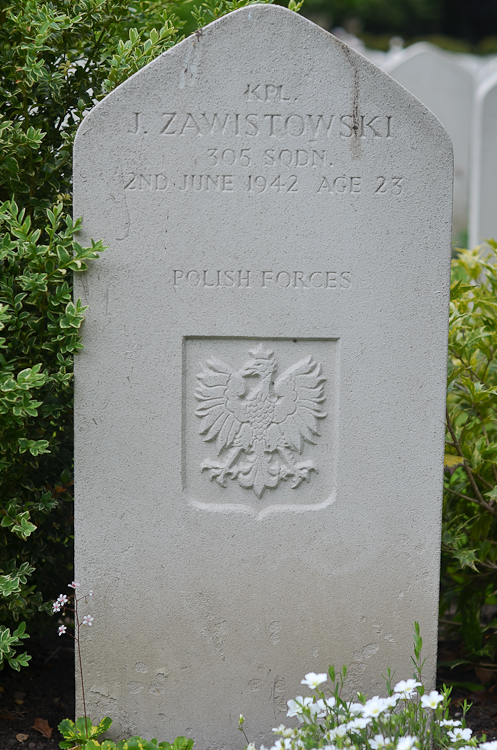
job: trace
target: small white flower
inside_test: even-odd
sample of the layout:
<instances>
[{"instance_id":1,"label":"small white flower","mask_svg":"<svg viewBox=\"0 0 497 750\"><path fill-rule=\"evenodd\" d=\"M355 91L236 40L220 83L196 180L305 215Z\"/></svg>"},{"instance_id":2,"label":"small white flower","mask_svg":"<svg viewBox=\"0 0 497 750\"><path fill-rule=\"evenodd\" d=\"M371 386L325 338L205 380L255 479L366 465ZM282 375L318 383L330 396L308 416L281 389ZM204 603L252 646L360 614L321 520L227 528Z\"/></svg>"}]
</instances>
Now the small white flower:
<instances>
[{"instance_id":1,"label":"small white flower","mask_svg":"<svg viewBox=\"0 0 497 750\"><path fill-rule=\"evenodd\" d=\"M423 708L428 708L435 709L439 703L443 701L443 697L436 690L432 690L428 696L424 695L421 698L421 704Z\"/></svg>"},{"instance_id":2,"label":"small white flower","mask_svg":"<svg viewBox=\"0 0 497 750\"><path fill-rule=\"evenodd\" d=\"M361 730L367 727L371 723L372 719L370 718L361 718L359 717L347 723L348 730L352 731L357 730Z\"/></svg>"},{"instance_id":3,"label":"small white flower","mask_svg":"<svg viewBox=\"0 0 497 750\"><path fill-rule=\"evenodd\" d=\"M309 714L305 713L304 712L303 719L305 723L309 723L313 722L315 718L322 718L326 716L327 712L322 700L314 702L311 698L311 702L307 706Z\"/></svg>"},{"instance_id":4,"label":"small white flower","mask_svg":"<svg viewBox=\"0 0 497 750\"><path fill-rule=\"evenodd\" d=\"M301 706L293 699L291 699L287 701L287 704L288 708L287 715L288 717L292 717L301 715L302 711L302 710Z\"/></svg>"},{"instance_id":5,"label":"small white flower","mask_svg":"<svg viewBox=\"0 0 497 750\"><path fill-rule=\"evenodd\" d=\"M301 684L306 685L312 689L316 689L319 685L327 681L328 675L324 673L317 674L312 672L305 675L305 678L301 682Z\"/></svg>"},{"instance_id":6,"label":"small white flower","mask_svg":"<svg viewBox=\"0 0 497 750\"><path fill-rule=\"evenodd\" d=\"M61 594L53 604L53 612L59 612L64 605L68 602L68 598L66 595L62 594Z\"/></svg>"},{"instance_id":7,"label":"small white flower","mask_svg":"<svg viewBox=\"0 0 497 750\"><path fill-rule=\"evenodd\" d=\"M81 585L75 581L72 581L72 583L68 584L68 587L75 589Z\"/></svg>"},{"instance_id":8,"label":"small white flower","mask_svg":"<svg viewBox=\"0 0 497 750\"><path fill-rule=\"evenodd\" d=\"M482 743L478 746L480 750L497 750L497 740L493 740L495 741L486 742Z\"/></svg>"},{"instance_id":9,"label":"small white flower","mask_svg":"<svg viewBox=\"0 0 497 750\"><path fill-rule=\"evenodd\" d=\"M288 737L292 737L294 733L293 729L286 726L282 724L278 726L280 727L274 728L272 729L273 733L283 735L281 736Z\"/></svg>"},{"instance_id":10,"label":"small white flower","mask_svg":"<svg viewBox=\"0 0 497 750\"><path fill-rule=\"evenodd\" d=\"M360 703L350 703L347 707L349 712L352 714L358 715L362 714L364 709L364 705Z\"/></svg>"},{"instance_id":11,"label":"small white flower","mask_svg":"<svg viewBox=\"0 0 497 750\"><path fill-rule=\"evenodd\" d=\"M67 629L65 625L60 625L58 629L58 635L60 636L65 633L66 633Z\"/></svg>"},{"instance_id":12,"label":"small white flower","mask_svg":"<svg viewBox=\"0 0 497 750\"><path fill-rule=\"evenodd\" d=\"M93 592L90 588L89 592L89 596L91 597L93 596Z\"/></svg>"},{"instance_id":13,"label":"small white flower","mask_svg":"<svg viewBox=\"0 0 497 750\"><path fill-rule=\"evenodd\" d=\"M346 735L348 730L347 728L347 724L341 724L334 728L329 730L327 737L329 740L333 740L337 738L344 738Z\"/></svg>"},{"instance_id":14,"label":"small white flower","mask_svg":"<svg viewBox=\"0 0 497 750\"><path fill-rule=\"evenodd\" d=\"M395 708L399 699L399 695L398 694L394 694L394 695L387 697L383 699L387 708Z\"/></svg>"},{"instance_id":15,"label":"small white flower","mask_svg":"<svg viewBox=\"0 0 497 750\"><path fill-rule=\"evenodd\" d=\"M374 739L369 741L370 745L373 750L380 750L386 747L391 744L391 738L386 738L381 734L376 734Z\"/></svg>"},{"instance_id":16,"label":"small white flower","mask_svg":"<svg viewBox=\"0 0 497 750\"><path fill-rule=\"evenodd\" d=\"M329 711L333 706L327 699L318 699L314 705L317 706L318 712L317 714L318 718L322 718L328 715Z\"/></svg>"},{"instance_id":17,"label":"small white flower","mask_svg":"<svg viewBox=\"0 0 497 750\"><path fill-rule=\"evenodd\" d=\"M91 626L94 619L91 615L85 615L83 618L83 623L81 624Z\"/></svg>"},{"instance_id":18,"label":"small white flower","mask_svg":"<svg viewBox=\"0 0 497 750\"><path fill-rule=\"evenodd\" d=\"M457 720L450 719L446 719L444 720L440 720L435 723L437 723L441 726L450 727L456 727L461 726L461 721ZM497 744L495 749L496 750L497 750Z\"/></svg>"},{"instance_id":19,"label":"small white flower","mask_svg":"<svg viewBox=\"0 0 497 750\"><path fill-rule=\"evenodd\" d=\"M399 738L397 745L397 750L411 750L411 749L417 741L418 738L407 735L406 736Z\"/></svg>"},{"instance_id":20,"label":"small white flower","mask_svg":"<svg viewBox=\"0 0 497 750\"><path fill-rule=\"evenodd\" d=\"M287 716L290 717L296 716L298 717L302 715L303 707L308 707L312 702L312 697L307 696L306 698L298 695L295 699L291 699L287 701L288 709Z\"/></svg>"},{"instance_id":21,"label":"small white flower","mask_svg":"<svg viewBox=\"0 0 497 750\"><path fill-rule=\"evenodd\" d=\"M250 742L247 746L246 750L256 750L256 747L254 743L252 742Z\"/></svg>"},{"instance_id":22,"label":"small white flower","mask_svg":"<svg viewBox=\"0 0 497 750\"><path fill-rule=\"evenodd\" d=\"M400 693L402 698L407 698L411 697L415 688L421 686L421 683L413 679L403 680L397 683L394 687L394 691Z\"/></svg>"},{"instance_id":23,"label":"small white flower","mask_svg":"<svg viewBox=\"0 0 497 750\"><path fill-rule=\"evenodd\" d=\"M456 742L460 740L467 741L471 739L472 731L470 728L466 728L462 729L461 727L457 727L452 730L449 730L447 733L452 742Z\"/></svg>"},{"instance_id":24,"label":"small white flower","mask_svg":"<svg viewBox=\"0 0 497 750\"><path fill-rule=\"evenodd\" d=\"M385 699L379 697L379 696L375 696L367 701L363 708L362 712L364 717L376 717L378 716L389 707Z\"/></svg>"}]
</instances>

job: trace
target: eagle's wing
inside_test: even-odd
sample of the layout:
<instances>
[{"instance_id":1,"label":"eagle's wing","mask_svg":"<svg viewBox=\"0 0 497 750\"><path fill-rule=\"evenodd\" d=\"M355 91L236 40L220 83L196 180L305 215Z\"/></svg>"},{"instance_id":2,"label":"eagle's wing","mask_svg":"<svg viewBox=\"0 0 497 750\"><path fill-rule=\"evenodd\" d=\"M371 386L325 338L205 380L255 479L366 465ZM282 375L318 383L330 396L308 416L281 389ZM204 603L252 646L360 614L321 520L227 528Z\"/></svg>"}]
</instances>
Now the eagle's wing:
<instances>
[{"instance_id":1,"label":"eagle's wing","mask_svg":"<svg viewBox=\"0 0 497 750\"><path fill-rule=\"evenodd\" d=\"M244 403L241 397L245 394L247 384L239 372L221 360L212 357L206 363L202 372L197 375L198 385L195 395L200 403L195 413L201 418L200 432L204 437L205 442L216 439L216 446L218 453L223 449L231 446L243 423L249 421Z\"/></svg>"},{"instance_id":2,"label":"eagle's wing","mask_svg":"<svg viewBox=\"0 0 497 750\"><path fill-rule=\"evenodd\" d=\"M318 420L327 416L322 407L322 403L325 399L323 385L326 379L322 375L321 365L308 356L285 370L276 380L274 386L274 392L279 398L275 404L273 422L277 424L280 432L290 448L301 453L303 448L303 441L315 444L314 436L319 436Z\"/></svg>"}]
</instances>

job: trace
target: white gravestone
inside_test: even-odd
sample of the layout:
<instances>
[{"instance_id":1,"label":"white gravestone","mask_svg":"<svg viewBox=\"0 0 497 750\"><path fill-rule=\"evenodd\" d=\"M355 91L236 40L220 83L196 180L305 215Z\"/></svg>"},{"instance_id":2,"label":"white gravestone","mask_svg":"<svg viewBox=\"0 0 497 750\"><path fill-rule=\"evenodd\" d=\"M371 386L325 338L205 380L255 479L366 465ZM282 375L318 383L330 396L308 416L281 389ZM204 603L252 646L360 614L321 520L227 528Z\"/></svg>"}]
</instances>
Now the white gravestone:
<instances>
[{"instance_id":1,"label":"white gravestone","mask_svg":"<svg viewBox=\"0 0 497 750\"><path fill-rule=\"evenodd\" d=\"M450 54L441 52L428 43L420 43L410 47L394 60L385 63L383 69L423 102L440 120L447 130L452 141L454 150L454 192L453 231L455 236L467 230L468 216L469 168L471 128L473 112L474 77L458 63Z\"/></svg>"},{"instance_id":2,"label":"white gravestone","mask_svg":"<svg viewBox=\"0 0 497 750\"><path fill-rule=\"evenodd\" d=\"M114 736L133 732L170 739L181 733L194 738L199 749L240 747L237 719L243 711L251 738L269 743L272 727L286 719L286 701L301 692L304 673L349 663L348 693L385 689L380 673L391 665L399 678L411 676L412 624L418 618L424 634L427 682L435 676L452 186L452 150L446 133L436 118L397 83L319 27L280 6L251 6L233 13L174 47L113 92L89 114L79 130L75 150L75 214L83 216L83 241L102 237L109 247L76 288L89 307L84 330L84 350L76 361L76 578L95 590L95 622L83 641L90 715L114 718Z\"/></svg>"},{"instance_id":3,"label":"white gravestone","mask_svg":"<svg viewBox=\"0 0 497 750\"><path fill-rule=\"evenodd\" d=\"M470 201L469 244L472 248L483 243L488 239L497 239L497 131L496 127L497 119L497 71L492 74L477 87L474 120L474 140L472 154L472 168Z\"/></svg>"}]
</instances>

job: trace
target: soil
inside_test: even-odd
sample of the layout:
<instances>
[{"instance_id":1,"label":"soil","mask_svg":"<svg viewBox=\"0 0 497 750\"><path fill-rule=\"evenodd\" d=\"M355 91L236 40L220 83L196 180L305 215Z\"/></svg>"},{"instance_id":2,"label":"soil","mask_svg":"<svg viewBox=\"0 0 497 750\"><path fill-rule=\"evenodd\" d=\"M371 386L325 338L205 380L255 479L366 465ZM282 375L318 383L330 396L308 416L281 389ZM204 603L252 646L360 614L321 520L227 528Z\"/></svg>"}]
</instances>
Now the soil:
<instances>
[{"instance_id":1,"label":"soil","mask_svg":"<svg viewBox=\"0 0 497 750\"><path fill-rule=\"evenodd\" d=\"M446 664L455 663L464 656L459 644L452 642L439 641L438 654L439 665L437 676L437 687L442 688L443 685L452 686L450 714L453 718L460 718L463 711L462 707L465 700L472 705L466 716L466 723L473 731L474 736L483 741L482 735L486 735L486 741L497 740L497 665L482 665L474 667L464 664L450 667Z\"/></svg>"},{"instance_id":2,"label":"soil","mask_svg":"<svg viewBox=\"0 0 497 750\"><path fill-rule=\"evenodd\" d=\"M56 727L65 718L74 718L74 651L71 640L55 637L31 637L27 651L32 654L31 666L16 673L7 665L0 674L0 750L26 750L50 750L57 747L62 738ZM474 668L463 665L451 669L449 666L440 666L438 673L438 686L445 684L453 685L450 713L453 718L460 718L465 698L473 704L466 717L467 724L479 739L485 734L487 740L497 740L497 668L483 667ZM439 643L439 658L442 663L457 661L458 650L453 643ZM37 719L44 720L53 731L49 739L33 727ZM45 729L46 724L42 722L40 726Z\"/></svg>"},{"instance_id":3,"label":"soil","mask_svg":"<svg viewBox=\"0 0 497 750\"><path fill-rule=\"evenodd\" d=\"M74 718L74 651L72 639L55 636L40 638L32 636L26 643L26 649L32 656L29 667L16 672L7 665L0 674L0 750L10 750L14 748L21 750L51 750L58 747L59 742L63 739L56 727L65 718ZM34 728L36 719L44 719L53 730L50 739ZM46 733L51 734L47 728Z\"/></svg>"}]
</instances>

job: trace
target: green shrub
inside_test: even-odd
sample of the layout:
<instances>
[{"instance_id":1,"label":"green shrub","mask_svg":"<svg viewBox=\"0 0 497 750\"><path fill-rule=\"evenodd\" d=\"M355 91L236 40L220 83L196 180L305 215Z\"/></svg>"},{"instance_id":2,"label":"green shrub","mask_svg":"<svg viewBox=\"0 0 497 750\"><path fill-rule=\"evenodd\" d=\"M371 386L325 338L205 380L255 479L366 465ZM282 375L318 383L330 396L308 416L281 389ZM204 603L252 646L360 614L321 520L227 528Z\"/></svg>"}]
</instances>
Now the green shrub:
<instances>
[{"instance_id":1,"label":"green shrub","mask_svg":"<svg viewBox=\"0 0 497 750\"><path fill-rule=\"evenodd\" d=\"M74 271L80 271L104 249L98 237L92 248L82 248L75 239L80 224L71 220L72 143L79 122L95 102L180 39L185 20L192 29L246 4L249 0L209 0L198 7L175 0L166 3L149 0L6 0L0 7L0 62L2 77L0 89L0 255L2 266L0 285L0 492L0 670L6 661L17 670L30 658L15 651L26 634L23 625L12 632L13 625L51 607L46 602L67 578L72 565L72 356L81 347L79 331L84 311L79 300L72 302L71 278Z\"/></svg>"},{"instance_id":2,"label":"green shrub","mask_svg":"<svg viewBox=\"0 0 497 750\"><path fill-rule=\"evenodd\" d=\"M0 482L2 493L0 508L0 637L9 642L8 624L49 606L43 604L41 587L27 581L37 566L43 567L45 579L53 570L56 560L71 539L70 472L72 457L72 355L80 348L79 331L84 311L79 300L73 304L66 272L73 270L84 270L86 259L96 257L100 244L84 249L73 238L80 224L63 215L62 203L47 211L47 223L43 229L34 227L30 215L11 201L0 206L0 225L3 231L0 257L3 267L0 282L0 325L4 335L0 340ZM6 658L14 669L26 663L27 657L14 657L14 642L10 640L10 651L0 651L0 664Z\"/></svg>"},{"instance_id":3,"label":"green shrub","mask_svg":"<svg viewBox=\"0 0 497 750\"><path fill-rule=\"evenodd\" d=\"M97 725L92 725L90 719L80 718L74 722L68 719L63 720L57 727L64 738L58 745L63 750L187 750L192 750L195 741L182 736L176 738L172 744L166 741L159 742L155 739L148 741L137 735L125 740L121 740L116 743L111 740L105 740L101 742L96 738L106 733L112 724L112 720L107 716Z\"/></svg>"},{"instance_id":4,"label":"green shrub","mask_svg":"<svg viewBox=\"0 0 497 750\"><path fill-rule=\"evenodd\" d=\"M452 263L452 280L449 343L446 450L446 473L444 496L442 554L442 616L460 633L469 661L494 660L497 652L497 619L487 623L482 615L482 606L497 603L497 277L497 243L491 242L491 257L485 260L480 250L462 251Z\"/></svg>"}]
</instances>

